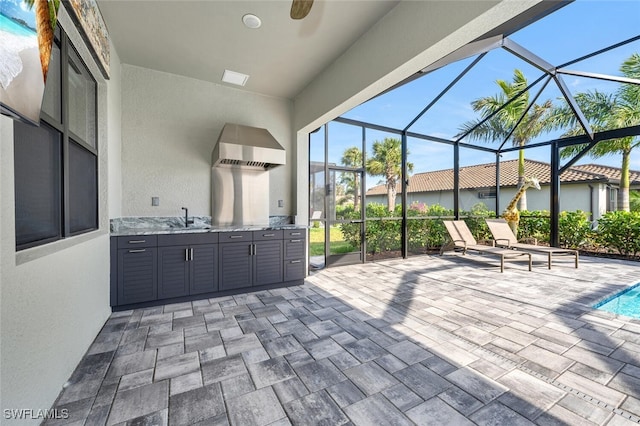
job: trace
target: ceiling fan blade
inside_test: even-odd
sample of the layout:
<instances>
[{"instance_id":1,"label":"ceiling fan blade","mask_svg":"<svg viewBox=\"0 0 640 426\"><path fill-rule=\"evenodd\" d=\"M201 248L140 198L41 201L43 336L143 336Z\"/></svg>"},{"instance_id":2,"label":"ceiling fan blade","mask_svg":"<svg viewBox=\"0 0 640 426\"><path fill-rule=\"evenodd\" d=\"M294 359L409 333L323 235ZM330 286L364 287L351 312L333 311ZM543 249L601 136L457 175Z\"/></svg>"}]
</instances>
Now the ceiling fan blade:
<instances>
[{"instance_id":1,"label":"ceiling fan blade","mask_svg":"<svg viewBox=\"0 0 640 426\"><path fill-rule=\"evenodd\" d=\"M313 4L313 0L293 0L290 13L291 18L296 20L301 19L307 16L310 11Z\"/></svg>"}]
</instances>

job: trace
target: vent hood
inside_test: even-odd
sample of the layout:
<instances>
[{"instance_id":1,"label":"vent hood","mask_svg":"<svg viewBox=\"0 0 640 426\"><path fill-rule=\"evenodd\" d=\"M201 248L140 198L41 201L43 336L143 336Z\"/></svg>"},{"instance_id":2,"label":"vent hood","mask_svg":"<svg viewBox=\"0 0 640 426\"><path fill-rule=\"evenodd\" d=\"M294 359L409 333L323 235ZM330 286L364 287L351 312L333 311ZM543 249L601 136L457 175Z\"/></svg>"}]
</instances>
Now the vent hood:
<instances>
[{"instance_id":1,"label":"vent hood","mask_svg":"<svg viewBox=\"0 0 640 426\"><path fill-rule=\"evenodd\" d=\"M212 167L220 166L237 167L242 167L267 170L277 166L285 164L286 154L284 149L275 139L267 129L245 126L226 122L222 130L212 153Z\"/></svg>"}]
</instances>

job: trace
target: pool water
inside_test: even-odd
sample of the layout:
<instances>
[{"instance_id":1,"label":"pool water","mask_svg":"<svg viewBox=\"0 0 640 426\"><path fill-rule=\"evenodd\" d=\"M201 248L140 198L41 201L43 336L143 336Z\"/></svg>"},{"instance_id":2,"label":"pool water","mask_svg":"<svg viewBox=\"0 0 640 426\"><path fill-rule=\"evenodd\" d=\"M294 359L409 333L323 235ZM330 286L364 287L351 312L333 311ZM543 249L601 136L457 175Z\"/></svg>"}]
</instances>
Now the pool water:
<instances>
[{"instance_id":1,"label":"pool water","mask_svg":"<svg viewBox=\"0 0 640 426\"><path fill-rule=\"evenodd\" d=\"M593 307L599 309L620 315L636 318L640 318L640 283L635 285L594 305Z\"/></svg>"}]
</instances>

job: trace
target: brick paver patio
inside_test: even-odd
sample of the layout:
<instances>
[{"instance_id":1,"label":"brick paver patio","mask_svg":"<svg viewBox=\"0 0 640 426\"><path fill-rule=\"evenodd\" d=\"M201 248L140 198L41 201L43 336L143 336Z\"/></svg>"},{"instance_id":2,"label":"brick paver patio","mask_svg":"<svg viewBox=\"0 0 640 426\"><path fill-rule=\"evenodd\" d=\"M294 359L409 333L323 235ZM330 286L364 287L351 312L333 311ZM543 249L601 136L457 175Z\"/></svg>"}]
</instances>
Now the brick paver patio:
<instances>
[{"instance_id":1,"label":"brick paver patio","mask_svg":"<svg viewBox=\"0 0 640 426\"><path fill-rule=\"evenodd\" d=\"M525 263L509 262L502 275L493 259L426 256L333 268L316 273L301 286L116 313L111 316L61 393L55 408L67 408L70 415L62 424L192 425L280 425L293 424L420 425L637 424L640 420L640 322L590 308L591 303L640 280L640 263L584 257L577 271L568 257L547 271L543 258L536 258L533 272L527 272Z\"/></svg>"}]
</instances>

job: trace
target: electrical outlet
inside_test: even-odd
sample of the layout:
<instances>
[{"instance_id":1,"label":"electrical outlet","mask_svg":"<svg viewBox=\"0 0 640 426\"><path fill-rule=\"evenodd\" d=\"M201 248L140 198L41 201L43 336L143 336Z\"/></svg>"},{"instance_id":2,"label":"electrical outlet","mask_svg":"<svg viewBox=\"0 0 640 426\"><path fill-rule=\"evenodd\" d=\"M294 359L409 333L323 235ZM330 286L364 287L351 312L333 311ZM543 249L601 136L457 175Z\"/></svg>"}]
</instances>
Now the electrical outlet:
<instances>
[{"instance_id":1,"label":"electrical outlet","mask_svg":"<svg viewBox=\"0 0 640 426\"><path fill-rule=\"evenodd\" d=\"M152 198L152 204L150 205L155 206L159 206L159 197L155 196L153 197Z\"/></svg>"},{"instance_id":2,"label":"electrical outlet","mask_svg":"<svg viewBox=\"0 0 640 426\"><path fill-rule=\"evenodd\" d=\"M284 201L282 200L278 200L278 207L280 208L284 207Z\"/></svg>"}]
</instances>

